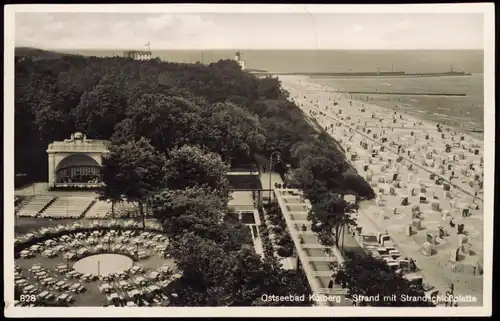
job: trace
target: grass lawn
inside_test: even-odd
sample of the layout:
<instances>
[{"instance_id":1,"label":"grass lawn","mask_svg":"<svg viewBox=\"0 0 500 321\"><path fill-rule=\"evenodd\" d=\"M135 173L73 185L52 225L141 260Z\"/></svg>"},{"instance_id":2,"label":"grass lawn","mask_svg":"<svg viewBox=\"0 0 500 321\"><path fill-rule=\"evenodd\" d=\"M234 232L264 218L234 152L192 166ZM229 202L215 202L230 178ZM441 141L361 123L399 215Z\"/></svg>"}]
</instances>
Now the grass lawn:
<instances>
[{"instance_id":1,"label":"grass lawn","mask_svg":"<svg viewBox=\"0 0 500 321\"><path fill-rule=\"evenodd\" d=\"M259 176L251 175L238 175L234 176L228 176L229 184L231 189L245 189L249 190L253 188L254 189L260 189L262 188Z\"/></svg>"}]
</instances>

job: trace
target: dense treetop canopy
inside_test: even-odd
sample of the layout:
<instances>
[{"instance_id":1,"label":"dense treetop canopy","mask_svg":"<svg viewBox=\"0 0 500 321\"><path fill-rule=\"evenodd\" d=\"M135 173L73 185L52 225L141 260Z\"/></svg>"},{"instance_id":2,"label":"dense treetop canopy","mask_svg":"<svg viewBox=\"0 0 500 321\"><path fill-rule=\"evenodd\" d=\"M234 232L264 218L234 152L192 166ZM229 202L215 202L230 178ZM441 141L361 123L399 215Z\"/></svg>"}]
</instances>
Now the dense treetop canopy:
<instances>
[{"instance_id":1,"label":"dense treetop canopy","mask_svg":"<svg viewBox=\"0 0 500 321\"><path fill-rule=\"evenodd\" d=\"M167 153L172 149L188 145L198 145L218 154L231 165L247 163L256 155L267 157L274 151L280 151L283 164L290 164L294 168L303 168L306 173L297 173L296 187L307 188L311 183L304 178L312 176L314 184L328 188L342 186L341 173L352 170L337 143L327 135L320 133L308 122L300 109L287 99L288 94L282 90L278 78L259 78L242 70L234 60L223 60L208 65L169 63L156 59L149 61L139 61L123 58L105 58L62 55L57 59L26 57L16 57L15 72L15 131L16 173L25 173L37 179L46 179L47 158L45 151L48 144L55 140L63 140L76 131L85 132L89 138L111 140L115 143L124 143L144 137L160 152ZM370 187L354 185L349 188L360 196L370 198L374 196Z\"/></svg>"},{"instance_id":2,"label":"dense treetop canopy","mask_svg":"<svg viewBox=\"0 0 500 321\"><path fill-rule=\"evenodd\" d=\"M345 285L348 289L348 297L353 298L362 296L363 297L374 298L379 296L380 300L369 300L371 301L358 300L358 305L365 306L393 306L406 307L410 306L425 307L430 307L434 306L433 302L426 300L423 285L413 283L393 271L384 261L371 256L352 255L345 260L344 267L337 276L338 281ZM383 297L393 297L393 300L384 300Z\"/></svg>"},{"instance_id":3,"label":"dense treetop canopy","mask_svg":"<svg viewBox=\"0 0 500 321\"><path fill-rule=\"evenodd\" d=\"M75 131L85 132L89 138L111 140L110 155L104 160L102 177L106 184L101 193L101 198L117 202L125 199L139 202L144 217L143 206L147 206L160 222L171 240L169 252L183 271L177 305L200 306L234 305L239 306L277 304L261 301L262 294L289 295L308 295L311 291L301 270L284 271L273 257L264 260L249 248L242 225L227 219L234 215L228 207L229 189L226 175L231 167L249 163L256 158L268 158L275 150L280 152L281 165L291 164L289 185L302 189L315 205L316 221L337 230L351 222L343 206L339 209L331 207L338 201L324 200L328 193L353 193L360 197L371 198L375 195L370 186L357 174L346 160L340 147L333 139L307 121L306 117L281 88L278 78L258 78L244 71L233 60L223 60L208 65L168 63L159 60L143 61L121 58L104 58L63 55L57 59L16 57L15 72L16 81L15 104L15 173L26 173L34 179L46 179L47 160L46 149L50 142L67 138Z\"/></svg>"}]
</instances>

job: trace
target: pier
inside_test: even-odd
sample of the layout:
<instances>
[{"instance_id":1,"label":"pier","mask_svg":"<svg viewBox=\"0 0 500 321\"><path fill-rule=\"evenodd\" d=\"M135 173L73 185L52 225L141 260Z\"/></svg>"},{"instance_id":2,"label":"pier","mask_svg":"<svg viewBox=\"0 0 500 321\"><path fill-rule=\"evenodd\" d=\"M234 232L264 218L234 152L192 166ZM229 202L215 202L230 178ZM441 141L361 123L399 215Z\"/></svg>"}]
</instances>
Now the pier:
<instances>
[{"instance_id":1,"label":"pier","mask_svg":"<svg viewBox=\"0 0 500 321\"><path fill-rule=\"evenodd\" d=\"M374 91L376 92L370 91L371 92L365 91L335 91L338 93L356 94L377 95L388 95L409 96L437 96L458 97L464 97L468 95L464 93L437 93L415 92L382 92Z\"/></svg>"}]
</instances>

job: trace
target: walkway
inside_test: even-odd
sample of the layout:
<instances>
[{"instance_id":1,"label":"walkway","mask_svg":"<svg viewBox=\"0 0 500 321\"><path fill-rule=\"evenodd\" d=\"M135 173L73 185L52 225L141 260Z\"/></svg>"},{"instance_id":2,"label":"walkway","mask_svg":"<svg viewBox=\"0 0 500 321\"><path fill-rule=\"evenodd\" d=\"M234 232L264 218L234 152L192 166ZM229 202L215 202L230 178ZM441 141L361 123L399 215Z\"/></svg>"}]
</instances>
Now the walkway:
<instances>
[{"instance_id":1,"label":"walkway","mask_svg":"<svg viewBox=\"0 0 500 321\"><path fill-rule=\"evenodd\" d=\"M262 188L265 189L274 189L276 183L281 184L283 184L283 181L281 177L278 173L274 172L268 172L270 171L265 172L265 173L261 171L259 176L261 183ZM263 198L268 198L271 193L272 195L272 192L263 192Z\"/></svg>"},{"instance_id":2,"label":"walkway","mask_svg":"<svg viewBox=\"0 0 500 321\"><path fill-rule=\"evenodd\" d=\"M321 245L318 240L316 233L312 232L310 228L310 222L306 219L311 206L310 202L304 198L299 190L295 189L275 189L274 192L287 226L289 232L295 246L296 252L309 283L314 294L324 294L332 298L331 301L318 301L317 304L328 306L351 306L352 304L346 297L346 291L339 286L334 284L330 290L328 286L334 273L330 265L332 263L339 265L343 263L343 259L339 250L335 247L329 247ZM306 228L304 231L303 224Z\"/></svg>"}]
</instances>

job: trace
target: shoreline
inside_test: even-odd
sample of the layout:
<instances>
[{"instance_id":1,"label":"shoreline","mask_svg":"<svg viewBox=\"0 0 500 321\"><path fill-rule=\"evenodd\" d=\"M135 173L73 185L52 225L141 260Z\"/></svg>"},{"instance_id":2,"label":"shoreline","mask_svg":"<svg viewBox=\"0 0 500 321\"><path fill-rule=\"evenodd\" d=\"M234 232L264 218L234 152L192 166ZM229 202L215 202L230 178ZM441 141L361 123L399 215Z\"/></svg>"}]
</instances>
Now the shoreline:
<instances>
[{"instance_id":1,"label":"shoreline","mask_svg":"<svg viewBox=\"0 0 500 321\"><path fill-rule=\"evenodd\" d=\"M387 233L402 256L415 259L419 268L418 274L442 294L449 290L449 284L454 284L456 295L474 295L479 301L472 306L481 305L484 275L471 272L475 265L482 267L484 221L482 189L475 189L476 185L470 186L476 173L481 177L482 168L476 167L484 153L483 141L464 132L451 128L449 132L443 130L444 138L436 130L436 123L410 114L403 114L400 108L396 110L357 100L351 100L350 96L328 91L330 87L310 82L303 78L281 77L282 84L307 117L314 118L336 140L346 149L345 157L372 187L378 196L373 200L360 202L358 214L358 226L363 227L363 235ZM451 262L450 253L456 248L461 236L456 232L458 224L464 224L467 231L467 243L472 252L462 252L460 259ZM423 254L423 246L430 235L437 235L441 226L445 228L447 236L437 238L432 254ZM447 176L457 170L451 185L451 192L446 192L443 186L435 183L436 178L444 177L447 185ZM455 147L452 153L444 153L445 143L452 144L457 143L463 148ZM398 144L414 154L410 157L395 151ZM476 204L479 208L469 209L470 215L464 216L462 211L471 204ZM422 228L415 223L414 206L419 208L418 224L422 224ZM451 161L451 156L463 153L466 157ZM401 126L412 128L413 134L406 130L391 128ZM385 151L379 150L376 157L372 150L385 145ZM372 126L371 133L364 130L368 121ZM408 198L409 205L402 205L402 198ZM409 226L414 229L409 235L405 231ZM389 138L385 143L379 140L384 136ZM469 170L469 164L474 164L474 170ZM465 140L451 140L463 136ZM397 174L397 185L392 177ZM481 152L475 155L473 149L477 149ZM427 199L421 203L422 194ZM474 190L480 192L474 197ZM401 155L402 161L395 160ZM372 137L376 132L380 137ZM335 100L339 105L332 105ZM427 157L430 152L432 160ZM373 120L372 113L377 116Z\"/></svg>"},{"instance_id":2,"label":"shoreline","mask_svg":"<svg viewBox=\"0 0 500 321\"><path fill-rule=\"evenodd\" d=\"M439 121L435 119L431 119L432 115L426 112L421 113L412 109L399 106L391 108L375 102L367 102L354 97L351 99L353 103L362 104L372 109L380 109L377 111L396 111L400 113L405 112L405 117L427 124L431 128L435 130L438 124L445 128L448 127L453 131L464 135L476 141L482 145L484 141L484 133L478 132L477 133L463 129L463 124L451 125L443 121ZM304 85L313 89L319 89L330 95L338 95L345 99L349 99L349 96L354 95L348 92L339 91L339 89L332 86L319 84L311 81L309 76L279 75L276 74L272 76L277 78L281 81L291 81L295 83L300 82L304 87ZM453 121L451 118L449 121Z\"/></svg>"},{"instance_id":3,"label":"shoreline","mask_svg":"<svg viewBox=\"0 0 500 321\"><path fill-rule=\"evenodd\" d=\"M438 93L416 92L388 92L366 91L344 91L338 90L335 92L340 93L344 93L353 95L357 95L361 94L365 95L383 95L406 96L435 96L456 97L464 97L468 95L464 93Z\"/></svg>"}]
</instances>

